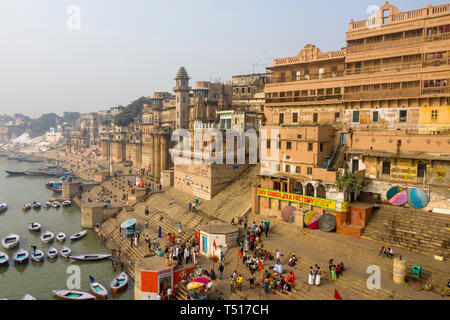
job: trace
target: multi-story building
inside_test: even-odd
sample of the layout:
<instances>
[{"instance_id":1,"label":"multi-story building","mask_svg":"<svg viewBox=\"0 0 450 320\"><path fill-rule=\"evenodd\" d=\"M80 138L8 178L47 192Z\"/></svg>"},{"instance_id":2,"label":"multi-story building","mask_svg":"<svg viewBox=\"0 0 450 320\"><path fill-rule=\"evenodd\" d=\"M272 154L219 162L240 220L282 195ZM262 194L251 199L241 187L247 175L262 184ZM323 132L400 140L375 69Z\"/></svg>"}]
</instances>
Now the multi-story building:
<instances>
[{"instance_id":1,"label":"multi-story building","mask_svg":"<svg viewBox=\"0 0 450 320\"><path fill-rule=\"evenodd\" d=\"M306 195L328 201L337 201L332 211L341 206L338 201L374 198L386 200L386 191L393 186L414 187L423 189L431 200L425 210L449 207L448 175L450 152L450 103L450 71L448 54L450 50L450 4L431 7L402 13L395 7L386 2L372 19L357 22L351 21L346 35L347 47L336 51L322 52L313 45L307 45L294 57L275 59L273 66L267 69L274 73L265 87L265 128L268 132L278 130L277 144L280 156L262 163L261 176L261 189L300 195ZM278 215L286 206L301 207L297 203L288 200L293 196L269 198L261 191L261 197L257 199L259 211ZM347 194L336 190L335 183L337 178L346 172L354 172L359 180L364 180L362 193ZM270 141L263 142L261 147L269 147ZM317 200L303 199L308 204ZM313 204L309 209L320 210Z\"/></svg>"}]
</instances>

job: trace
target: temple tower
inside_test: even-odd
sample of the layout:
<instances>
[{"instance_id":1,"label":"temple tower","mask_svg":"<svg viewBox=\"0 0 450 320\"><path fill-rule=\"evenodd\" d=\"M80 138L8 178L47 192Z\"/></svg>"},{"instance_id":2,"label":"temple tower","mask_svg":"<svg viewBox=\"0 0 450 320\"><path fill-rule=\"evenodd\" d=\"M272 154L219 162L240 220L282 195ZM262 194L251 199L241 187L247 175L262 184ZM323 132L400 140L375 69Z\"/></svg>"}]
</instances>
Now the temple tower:
<instances>
[{"instance_id":1,"label":"temple tower","mask_svg":"<svg viewBox=\"0 0 450 320\"><path fill-rule=\"evenodd\" d=\"M181 128L188 129L189 117L189 93L191 89L189 86L189 77L184 67L180 67L177 74L175 79L176 81L176 85L173 89L176 95L176 129Z\"/></svg>"}]
</instances>

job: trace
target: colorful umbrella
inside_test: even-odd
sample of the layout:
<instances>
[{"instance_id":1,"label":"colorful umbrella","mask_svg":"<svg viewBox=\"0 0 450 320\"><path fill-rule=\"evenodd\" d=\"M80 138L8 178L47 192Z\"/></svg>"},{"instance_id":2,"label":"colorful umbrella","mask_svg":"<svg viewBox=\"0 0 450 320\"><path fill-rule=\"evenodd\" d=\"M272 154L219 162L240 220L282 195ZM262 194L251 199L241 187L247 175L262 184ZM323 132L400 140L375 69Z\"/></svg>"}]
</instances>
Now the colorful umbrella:
<instances>
[{"instance_id":1,"label":"colorful umbrella","mask_svg":"<svg viewBox=\"0 0 450 320\"><path fill-rule=\"evenodd\" d=\"M191 281L194 282L205 284L209 283L212 280L208 277L197 277L199 278L195 278L195 279Z\"/></svg>"},{"instance_id":2,"label":"colorful umbrella","mask_svg":"<svg viewBox=\"0 0 450 320\"><path fill-rule=\"evenodd\" d=\"M404 190L394 195L389 201L392 205L399 206L404 205L408 200L408 194L406 190Z\"/></svg>"},{"instance_id":3,"label":"colorful umbrella","mask_svg":"<svg viewBox=\"0 0 450 320\"><path fill-rule=\"evenodd\" d=\"M386 196L387 196L387 200L389 200L395 196L397 194L404 190L405 190L405 189L399 186L395 186L388 190Z\"/></svg>"},{"instance_id":4,"label":"colorful umbrella","mask_svg":"<svg viewBox=\"0 0 450 320\"><path fill-rule=\"evenodd\" d=\"M188 284L187 287L188 290L191 290L199 288L205 285L205 284L197 282L192 282Z\"/></svg>"},{"instance_id":5,"label":"colorful umbrella","mask_svg":"<svg viewBox=\"0 0 450 320\"><path fill-rule=\"evenodd\" d=\"M427 206L427 205L429 201L427 194L421 189L415 188L411 188L413 189L408 189L408 203L411 207L419 209L422 209Z\"/></svg>"},{"instance_id":6,"label":"colorful umbrella","mask_svg":"<svg viewBox=\"0 0 450 320\"><path fill-rule=\"evenodd\" d=\"M321 216L320 215L318 212L314 211L309 211L305 213L304 218L304 224L308 226L313 221L314 217L318 216L317 215Z\"/></svg>"}]
</instances>

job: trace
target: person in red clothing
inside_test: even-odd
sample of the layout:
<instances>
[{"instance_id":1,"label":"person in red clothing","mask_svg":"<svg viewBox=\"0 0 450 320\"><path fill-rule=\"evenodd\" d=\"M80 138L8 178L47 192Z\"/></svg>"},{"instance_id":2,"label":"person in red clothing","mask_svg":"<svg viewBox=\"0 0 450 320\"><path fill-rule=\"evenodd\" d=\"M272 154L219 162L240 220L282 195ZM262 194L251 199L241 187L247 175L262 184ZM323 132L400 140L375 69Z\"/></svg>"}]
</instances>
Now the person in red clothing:
<instances>
[{"instance_id":1,"label":"person in red clothing","mask_svg":"<svg viewBox=\"0 0 450 320\"><path fill-rule=\"evenodd\" d=\"M290 286L291 287L292 287L295 281L295 277L292 271L291 271L287 278L286 277L286 282L288 282Z\"/></svg>"}]
</instances>

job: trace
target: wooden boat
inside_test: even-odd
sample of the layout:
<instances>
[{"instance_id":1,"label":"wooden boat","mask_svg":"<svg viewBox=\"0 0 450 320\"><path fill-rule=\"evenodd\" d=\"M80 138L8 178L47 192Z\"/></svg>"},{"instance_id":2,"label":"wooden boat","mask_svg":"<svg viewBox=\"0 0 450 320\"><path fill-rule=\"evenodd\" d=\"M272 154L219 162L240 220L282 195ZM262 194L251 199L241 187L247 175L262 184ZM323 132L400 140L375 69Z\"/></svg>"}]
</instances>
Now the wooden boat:
<instances>
[{"instance_id":1,"label":"wooden boat","mask_svg":"<svg viewBox=\"0 0 450 320\"><path fill-rule=\"evenodd\" d=\"M31 210L32 206L32 205L28 203L24 205L22 209L24 210L22 211L27 211Z\"/></svg>"},{"instance_id":2,"label":"wooden boat","mask_svg":"<svg viewBox=\"0 0 450 320\"><path fill-rule=\"evenodd\" d=\"M60 254L62 257L69 258L71 253L71 249L67 247L66 248L65 246L60 249Z\"/></svg>"},{"instance_id":3,"label":"wooden boat","mask_svg":"<svg viewBox=\"0 0 450 320\"><path fill-rule=\"evenodd\" d=\"M56 201L52 203L52 207L54 208L58 208L62 205L58 202Z\"/></svg>"},{"instance_id":4,"label":"wooden boat","mask_svg":"<svg viewBox=\"0 0 450 320\"><path fill-rule=\"evenodd\" d=\"M47 254L48 258L53 259L57 257L58 255L58 250L53 247L52 247L47 250Z\"/></svg>"},{"instance_id":5,"label":"wooden boat","mask_svg":"<svg viewBox=\"0 0 450 320\"><path fill-rule=\"evenodd\" d=\"M41 206L45 209L47 209L51 207L53 205L49 202L46 202Z\"/></svg>"},{"instance_id":6,"label":"wooden boat","mask_svg":"<svg viewBox=\"0 0 450 320\"><path fill-rule=\"evenodd\" d=\"M95 296L91 295L91 294L79 291L73 290L52 290L53 293L57 296L63 299L76 300L91 300L95 299Z\"/></svg>"},{"instance_id":7,"label":"wooden boat","mask_svg":"<svg viewBox=\"0 0 450 320\"><path fill-rule=\"evenodd\" d=\"M36 231L36 232L40 230L41 228L41 224L40 224L36 222L32 222L31 224L30 222L28 229L31 231Z\"/></svg>"},{"instance_id":8,"label":"wooden boat","mask_svg":"<svg viewBox=\"0 0 450 320\"><path fill-rule=\"evenodd\" d=\"M70 236L70 240L76 240L80 239L86 235L87 231L88 230L85 230L81 231L77 233Z\"/></svg>"},{"instance_id":9,"label":"wooden boat","mask_svg":"<svg viewBox=\"0 0 450 320\"><path fill-rule=\"evenodd\" d=\"M64 242L66 238L66 235L64 233L60 232L59 232L56 236L57 241Z\"/></svg>"},{"instance_id":10,"label":"wooden boat","mask_svg":"<svg viewBox=\"0 0 450 320\"><path fill-rule=\"evenodd\" d=\"M28 294L26 294L20 299L23 300L37 300L36 298Z\"/></svg>"},{"instance_id":11,"label":"wooden boat","mask_svg":"<svg viewBox=\"0 0 450 320\"><path fill-rule=\"evenodd\" d=\"M54 186L56 182L52 181L48 181L50 182L47 182L45 186L47 186L45 187L49 189Z\"/></svg>"},{"instance_id":12,"label":"wooden boat","mask_svg":"<svg viewBox=\"0 0 450 320\"><path fill-rule=\"evenodd\" d=\"M84 261L95 261L104 260L109 258L112 256L109 254L84 254L86 255L71 256L69 257L75 260Z\"/></svg>"},{"instance_id":13,"label":"wooden boat","mask_svg":"<svg viewBox=\"0 0 450 320\"><path fill-rule=\"evenodd\" d=\"M15 252L13 257L14 261L18 263L22 263L28 260L29 256L29 252L27 250L23 249L20 249Z\"/></svg>"},{"instance_id":14,"label":"wooden boat","mask_svg":"<svg viewBox=\"0 0 450 320\"><path fill-rule=\"evenodd\" d=\"M32 204L32 208L35 209L40 209L41 208L41 204L37 202L35 202Z\"/></svg>"},{"instance_id":15,"label":"wooden boat","mask_svg":"<svg viewBox=\"0 0 450 320\"><path fill-rule=\"evenodd\" d=\"M128 275L124 272L122 272L112 280L111 285L110 283L111 291L114 293L119 293L125 290L128 284Z\"/></svg>"},{"instance_id":16,"label":"wooden boat","mask_svg":"<svg viewBox=\"0 0 450 320\"><path fill-rule=\"evenodd\" d=\"M63 202L62 205L64 207L66 207L71 206L72 202L69 200L67 200Z\"/></svg>"},{"instance_id":17,"label":"wooden boat","mask_svg":"<svg viewBox=\"0 0 450 320\"><path fill-rule=\"evenodd\" d=\"M5 252L0 251L0 266L8 264L9 260L9 258L8 254L4 253Z\"/></svg>"},{"instance_id":18,"label":"wooden boat","mask_svg":"<svg viewBox=\"0 0 450 320\"><path fill-rule=\"evenodd\" d=\"M53 241L54 239L54 234L52 232L48 231L47 231L43 233L42 232L41 238L40 236L41 241L47 244Z\"/></svg>"},{"instance_id":19,"label":"wooden boat","mask_svg":"<svg viewBox=\"0 0 450 320\"><path fill-rule=\"evenodd\" d=\"M19 244L20 238L21 237L16 234L11 233L2 238L1 242L3 247L6 249L11 249L15 247Z\"/></svg>"},{"instance_id":20,"label":"wooden boat","mask_svg":"<svg viewBox=\"0 0 450 320\"><path fill-rule=\"evenodd\" d=\"M31 259L36 262L42 262L44 260L45 256L43 252L44 251L42 251L38 249L34 251L31 255Z\"/></svg>"},{"instance_id":21,"label":"wooden boat","mask_svg":"<svg viewBox=\"0 0 450 320\"><path fill-rule=\"evenodd\" d=\"M25 175L25 171L17 171L9 170L5 170L5 171L8 175L15 176L20 176Z\"/></svg>"},{"instance_id":22,"label":"wooden boat","mask_svg":"<svg viewBox=\"0 0 450 320\"><path fill-rule=\"evenodd\" d=\"M92 294L100 298L105 299L106 299L108 295L108 291L107 290L104 286L97 282L95 280L92 276L89 276L90 280L90 289Z\"/></svg>"},{"instance_id":23,"label":"wooden boat","mask_svg":"<svg viewBox=\"0 0 450 320\"><path fill-rule=\"evenodd\" d=\"M8 205L5 203L0 203L0 212L3 212L7 210L8 209Z\"/></svg>"},{"instance_id":24,"label":"wooden boat","mask_svg":"<svg viewBox=\"0 0 450 320\"><path fill-rule=\"evenodd\" d=\"M53 198L49 198L48 201L48 202L52 203L55 202L59 202L61 203L67 200L71 200L69 198L59 197L51 197Z\"/></svg>"},{"instance_id":25,"label":"wooden boat","mask_svg":"<svg viewBox=\"0 0 450 320\"><path fill-rule=\"evenodd\" d=\"M7 159L10 160L20 160L26 158L22 156L8 156Z\"/></svg>"},{"instance_id":26,"label":"wooden boat","mask_svg":"<svg viewBox=\"0 0 450 320\"><path fill-rule=\"evenodd\" d=\"M36 163L40 163L45 161L38 159L34 159L24 158L22 159L18 159L19 162L23 162Z\"/></svg>"}]
</instances>

